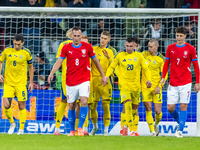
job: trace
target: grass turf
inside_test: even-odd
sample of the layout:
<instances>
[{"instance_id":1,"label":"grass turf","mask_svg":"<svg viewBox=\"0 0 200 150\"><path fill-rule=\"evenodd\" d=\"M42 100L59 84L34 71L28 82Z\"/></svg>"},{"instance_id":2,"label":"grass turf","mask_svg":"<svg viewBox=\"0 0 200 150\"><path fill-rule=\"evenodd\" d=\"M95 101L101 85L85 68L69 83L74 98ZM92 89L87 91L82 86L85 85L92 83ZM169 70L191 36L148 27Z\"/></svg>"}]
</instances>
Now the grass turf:
<instances>
[{"instance_id":1,"label":"grass turf","mask_svg":"<svg viewBox=\"0 0 200 150\"><path fill-rule=\"evenodd\" d=\"M196 137L186 137L182 138L170 137L152 137L148 136L132 137L108 136L109 137L100 136L78 137L77 136L73 137L69 137L65 135L56 136L52 135L35 135L37 134L27 135L29 134L17 136L16 134L12 135L4 134L0 134L0 150L57 150L94 150L151 150L155 149L164 150L168 150L191 149L193 150L200 149L200 138Z\"/></svg>"}]
</instances>

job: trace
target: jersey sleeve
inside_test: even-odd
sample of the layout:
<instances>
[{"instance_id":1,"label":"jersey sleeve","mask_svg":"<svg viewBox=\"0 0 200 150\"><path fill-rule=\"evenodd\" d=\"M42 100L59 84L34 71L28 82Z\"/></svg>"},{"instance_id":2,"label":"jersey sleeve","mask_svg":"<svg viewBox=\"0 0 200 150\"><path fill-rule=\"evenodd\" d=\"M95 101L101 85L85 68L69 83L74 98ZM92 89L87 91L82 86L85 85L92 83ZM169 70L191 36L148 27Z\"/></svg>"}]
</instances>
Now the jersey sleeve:
<instances>
[{"instance_id":1,"label":"jersey sleeve","mask_svg":"<svg viewBox=\"0 0 200 150\"><path fill-rule=\"evenodd\" d=\"M149 67L148 61L144 58L143 54L139 55L141 56L141 61L140 59L141 66L144 71L145 75L147 79L147 80L151 81L151 73Z\"/></svg>"},{"instance_id":2,"label":"jersey sleeve","mask_svg":"<svg viewBox=\"0 0 200 150\"><path fill-rule=\"evenodd\" d=\"M197 61L198 60L197 57L196 49L193 47L191 51L191 55L190 58L191 56L191 61Z\"/></svg>"},{"instance_id":3,"label":"jersey sleeve","mask_svg":"<svg viewBox=\"0 0 200 150\"><path fill-rule=\"evenodd\" d=\"M166 52L165 60L166 58L166 60L170 60L170 46L168 46Z\"/></svg>"},{"instance_id":4,"label":"jersey sleeve","mask_svg":"<svg viewBox=\"0 0 200 150\"><path fill-rule=\"evenodd\" d=\"M63 47L63 43L62 42L59 46L57 53L56 58L60 58L59 57L61 53L61 51Z\"/></svg>"},{"instance_id":5,"label":"jersey sleeve","mask_svg":"<svg viewBox=\"0 0 200 150\"><path fill-rule=\"evenodd\" d=\"M27 61L28 65L31 65L33 63L32 60L32 56L30 52L28 55Z\"/></svg>"},{"instance_id":6,"label":"jersey sleeve","mask_svg":"<svg viewBox=\"0 0 200 150\"><path fill-rule=\"evenodd\" d=\"M112 75L113 74L113 70L118 66L119 62L119 55L117 55L114 60L113 60L106 73L106 77L108 77Z\"/></svg>"},{"instance_id":7,"label":"jersey sleeve","mask_svg":"<svg viewBox=\"0 0 200 150\"><path fill-rule=\"evenodd\" d=\"M67 56L67 45L64 45L62 49L60 54L59 59L65 59Z\"/></svg>"},{"instance_id":8,"label":"jersey sleeve","mask_svg":"<svg viewBox=\"0 0 200 150\"><path fill-rule=\"evenodd\" d=\"M96 57L96 55L91 44L88 44L88 53L90 58L92 59Z\"/></svg>"},{"instance_id":9,"label":"jersey sleeve","mask_svg":"<svg viewBox=\"0 0 200 150\"><path fill-rule=\"evenodd\" d=\"M4 61L6 58L6 50L4 50L0 55L0 61L3 62L4 62Z\"/></svg>"}]
</instances>

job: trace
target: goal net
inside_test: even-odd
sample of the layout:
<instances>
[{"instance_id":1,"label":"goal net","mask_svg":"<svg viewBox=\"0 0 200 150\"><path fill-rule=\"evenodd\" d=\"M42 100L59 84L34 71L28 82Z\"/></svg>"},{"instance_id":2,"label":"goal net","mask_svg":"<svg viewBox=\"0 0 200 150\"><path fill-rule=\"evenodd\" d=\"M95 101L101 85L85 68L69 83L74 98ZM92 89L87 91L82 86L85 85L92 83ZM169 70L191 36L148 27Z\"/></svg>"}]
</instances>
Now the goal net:
<instances>
[{"instance_id":1,"label":"goal net","mask_svg":"<svg viewBox=\"0 0 200 150\"><path fill-rule=\"evenodd\" d=\"M175 42L175 28L179 26L185 26L188 31L186 41L190 44L196 47L198 53L198 20L192 20L193 16L198 16L198 10L170 9L121 9L101 9L67 8L36 8L0 7L0 50L3 51L5 47L12 46L12 39L15 34L20 33L24 36L24 46L31 51L35 68L38 64L35 56L40 52L44 51L50 64L54 65L59 44L64 41L68 40L66 33L69 29L75 26L81 27L84 35L88 36L89 40L92 45L97 45L100 41L100 35L102 31L107 30L112 34L109 44L118 51L125 49L124 43L127 37L139 37L140 41L140 51L148 50L148 41L152 38L156 38L159 42L158 52L164 55L168 45ZM60 91L61 87L61 71L57 71L54 84L49 85L44 81L39 78L42 73L36 70L34 73L34 91L28 94L28 99L26 103L27 115L27 120L25 124L25 133L53 133L55 128L55 115L61 100ZM198 117L197 106L197 96L194 91L195 75L193 66L191 66L192 77L193 81L192 88L191 100L188 106L188 112L186 125L183 134L190 136L196 136L198 131L197 124ZM113 96L110 104L111 118L111 122L109 128L110 135L119 135L120 127L120 115L122 108L120 100L117 77L115 75L113 85ZM159 127L161 135L172 135L176 132L177 124L171 116L167 109L167 97L166 90L168 86L168 78L167 83L163 89L163 99L162 110L163 116ZM151 135L146 121L145 107L141 101L139 108L139 126L138 130L141 135ZM5 133L8 131L10 124L5 115L2 101L1 100L0 123L0 132ZM103 134L104 125L103 122L103 111L101 100L98 104L98 124L100 128L97 134ZM19 111L16 97L14 98L12 104L13 115L17 124L16 133L19 128ZM61 133L65 134L69 133L68 114L68 108L67 106L61 126ZM3 85L1 85L0 94L2 99L3 93ZM89 124L89 133L92 129L92 123L90 119ZM177 108L180 111L179 105ZM153 110L153 117L155 115ZM4 72L4 66L2 72Z\"/></svg>"}]
</instances>

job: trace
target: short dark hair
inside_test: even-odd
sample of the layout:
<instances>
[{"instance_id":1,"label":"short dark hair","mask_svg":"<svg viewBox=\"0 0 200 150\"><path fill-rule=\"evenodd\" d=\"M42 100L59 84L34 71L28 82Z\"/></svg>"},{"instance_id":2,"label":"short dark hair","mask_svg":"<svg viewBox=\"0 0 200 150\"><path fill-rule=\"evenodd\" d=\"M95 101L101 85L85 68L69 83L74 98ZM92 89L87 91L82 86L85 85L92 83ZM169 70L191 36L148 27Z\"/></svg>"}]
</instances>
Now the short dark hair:
<instances>
[{"instance_id":1,"label":"short dark hair","mask_svg":"<svg viewBox=\"0 0 200 150\"><path fill-rule=\"evenodd\" d=\"M194 23L188 19L187 18L184 22L184 26L190 25Z\"/></svg>"},{"instance_id":2,"label":"short dark hair","mask_svg":"<svg viewBox=\"0 0 200 150\"><path fill-rule=\"evenodd\" d=\"M136 37L131 38L133 37L128 37L126 40L126 42L131 43L131 42L135 42L136 44L137 39L136 41Z\"/></svg>"},{"instance_id":3,"label":"short dark hair","mask_svg":"<svg viewBox=\"0 0 200 150\"><path fill-rule=\"evenodd\" d=\"M175 31L176 33L180 33L185 34L187 33L187 29L185 27L181 26L180 26L176 28Z\"/></svg>"},{"instance_id":4,"label":"short dark hair","mask_svg":"<svg viewBox=\"0 0 200 150\"><path fill-rule=\"evenodd\" d=\"M140 40L137 36L136 38L136 43L139 44L140 44Z\"/></svg>"},{"instance_id":5,"label":"short dark hair","mask_svg":"<svg viewBox=\"0 0 200 150\"><path fill-rule=\"evenodd\" d=\"M16 34L13 39L14 40L24 42L24 37L20 34Z\"/></svg>"},{"instance_id":6,"label":"short dark hair","mask_svg":"<svg viewBox=\"0 0 200 150\"><path fill-rule=\"evenodd\" d=\"M154 18L156 19L152 19L151 22L153 24L157 24L161 23L161 19L159 18Z\"/></svg>"},{"instance_id":7,"label":"short dark hair","mask_svg":"<svg viewBox=\"0 0 200 150\"><path fill-rule=\"evenodd\" d=\"M111 37L111 33L108 31L104 31L100 34L105 35L109 37Z\"/></svg>"},{"instance_id":8,"label":"short dark hair","mask_svg":"<svg viewBox=\"0 0 200 150\"><path fill-rule=\"evenodd\" d=\"M74 26L72 29L72 31L76 30L75 31L81 30L81 28L77 26Z\"/></svg>"}]
</instances>

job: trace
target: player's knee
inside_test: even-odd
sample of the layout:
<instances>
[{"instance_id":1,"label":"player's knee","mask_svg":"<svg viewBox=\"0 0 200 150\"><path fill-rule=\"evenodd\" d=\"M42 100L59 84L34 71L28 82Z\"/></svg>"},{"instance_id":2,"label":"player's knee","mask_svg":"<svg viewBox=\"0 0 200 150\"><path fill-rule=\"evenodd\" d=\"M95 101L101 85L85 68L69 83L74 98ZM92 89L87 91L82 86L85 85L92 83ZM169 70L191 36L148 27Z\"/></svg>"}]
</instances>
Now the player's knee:
<instances>
[{"instance_id":1,"label":"player's knee","mask_svg":"<svg viewBox=\"0 0 200 150\"><path fill-rule=\"evenodd\" d=\"M168 105L167 107L169 112L172 113L175 109L175 107L173 106Z\"/></svg>"},{"instance_id":2,"label":"player's knee","mask_svg":"<svg viewBox=\"0 0 200 150\"><path fill-rule=\"evenodd\" d=\"M159 115L161 112L161 110L155 110L155 114Z\"/></svg>"},{"instance_id":3,"label":"player's knee","mask_svg":"<svg viewBox=\"0 0 200 150\"><path fill-rule=\"evenodd\" d=\"M5 109L9 109L11 106L12 98L7 98L8 100L6 103L4 99L4 107Z\"/></svg>"}]
</instances>

